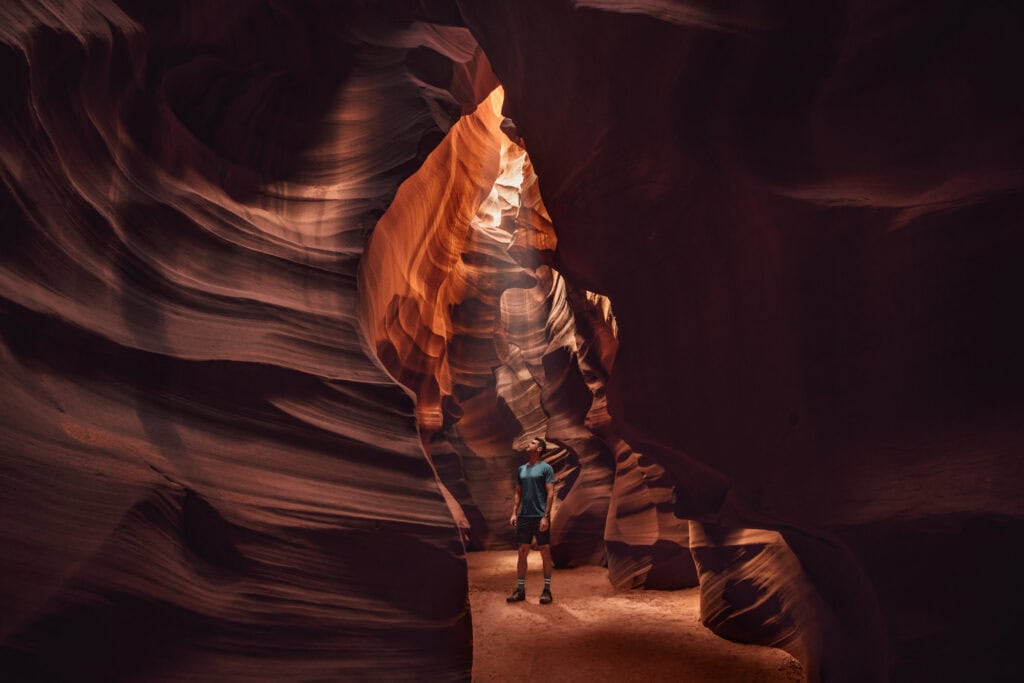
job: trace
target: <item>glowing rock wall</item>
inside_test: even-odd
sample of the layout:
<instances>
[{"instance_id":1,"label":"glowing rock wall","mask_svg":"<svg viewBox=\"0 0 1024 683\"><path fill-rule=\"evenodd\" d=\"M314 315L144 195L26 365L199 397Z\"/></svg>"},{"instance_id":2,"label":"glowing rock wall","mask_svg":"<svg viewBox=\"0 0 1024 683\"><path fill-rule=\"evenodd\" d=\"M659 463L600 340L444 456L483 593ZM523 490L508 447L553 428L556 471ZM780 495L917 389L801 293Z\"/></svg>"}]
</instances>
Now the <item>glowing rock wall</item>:
<instances>
[{"instance_id":1,"label":"glowing rock wall","mask_svg":"<svg viewBox=\"0 0 1024 683\"><path fill-rule=\"evenodd\" d=\"M524 456L513 453L536 435L549 439L554 449L546 458L556 470L558 503L553 528L553 554L559 566L609 563L611 580L617 585L695 586L696 578L686 543L686 522L673 517L665 504L671 484L660 469L648 464L649 481L636 465L637 455L612 431L603 396L615 345L614 319L606 298L572 291L561 276L543 263L552 256L556 242L527 152L509 138L510 122L501 115L504 94L499 88L471 115L460 120L423 165L401 188L374 231L360 269L361 313L365 332L385 368L415 396L421 439L470 548L508 547L514 535L507 522L512 508L512 474ZM661 515L655 512L650 487L660 480ZM617 469L631 470L636 480L617 476ZM613 481L623 502L612 499Z\"/></svg>"},{"instance_id":2,"label":"glowing rock wall","mask_svg":"<svg viewBox=\"0 0 1024 683\"><path fill-rule=\"evenodd\" d=\"M1020 612L1018 542L1022 535L1022 234L1022 14L1013 3L820 2L711 4L674 0L425 0L399 3L107 2L6 2L0 10L2 233L0 237L0 669L55 679L466 679L471 665L463 548L506 544L511 446L539 432L556 437L561 511L553 534L560 564L606 561L613 584L674 587L700 580L704 623L726 637L787 647L822 681L1000 680L1012 674L1015 637L1003 617ZM505 88L504 119L489 99L498 74Z\"/></svg>"}]
</instances>

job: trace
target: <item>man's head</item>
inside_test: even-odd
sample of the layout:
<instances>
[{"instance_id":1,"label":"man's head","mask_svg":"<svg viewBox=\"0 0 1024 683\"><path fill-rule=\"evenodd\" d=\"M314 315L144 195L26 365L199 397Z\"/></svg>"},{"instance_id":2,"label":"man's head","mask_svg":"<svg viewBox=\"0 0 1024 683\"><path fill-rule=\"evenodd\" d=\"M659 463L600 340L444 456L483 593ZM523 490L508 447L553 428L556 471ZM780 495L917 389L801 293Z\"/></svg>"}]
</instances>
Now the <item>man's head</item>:
<instances>
[{"instance_id":1,"label":"man's head","mask_svg":"<svg viewBox=\"0 0 1024 683\"><path fill-rule=\"evenodd\" d=\"M543 454L546 449L546 442L542 437L537 437L530 441L527 447L527 452L530 457L538 457Z\"/></svg>"}]
</instances>

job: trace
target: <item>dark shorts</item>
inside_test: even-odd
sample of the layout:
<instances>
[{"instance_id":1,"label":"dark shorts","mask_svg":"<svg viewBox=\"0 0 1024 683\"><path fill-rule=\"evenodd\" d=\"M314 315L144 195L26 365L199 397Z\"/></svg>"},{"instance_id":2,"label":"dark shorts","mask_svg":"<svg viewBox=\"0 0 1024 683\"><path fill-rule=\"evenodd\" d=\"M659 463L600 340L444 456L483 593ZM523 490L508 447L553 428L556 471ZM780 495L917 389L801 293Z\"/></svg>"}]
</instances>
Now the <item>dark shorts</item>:
<instances>
[{"instance_id":1,"label":"dark shorts","mask_svg":"<svg viewBox=\"0 0 1024 683\"><path fill-rule=\"evenodd\" d=\"M517 544L531 544L535 536L537 545L550 545L550 525L548 530L543 532L539 531L540 522L544 518L538 517L525 517L517 516L516 535Z\"/></svg>"}]
</instances>

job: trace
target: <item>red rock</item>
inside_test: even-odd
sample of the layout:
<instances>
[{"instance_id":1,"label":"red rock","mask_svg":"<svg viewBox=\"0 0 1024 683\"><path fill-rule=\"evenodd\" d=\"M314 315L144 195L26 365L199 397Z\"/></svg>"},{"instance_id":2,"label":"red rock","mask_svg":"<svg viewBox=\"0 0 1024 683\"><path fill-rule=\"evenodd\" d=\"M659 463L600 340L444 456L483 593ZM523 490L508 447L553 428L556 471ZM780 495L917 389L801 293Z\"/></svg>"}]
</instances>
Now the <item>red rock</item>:
<instances>
[{"instance_id":1,"label":"red rock","mask_svg":"<svg viewBox=\"0 0 1024 683\"><path fill-rule=\"evenodd\" d=\"M125 2L10 4L0 30L5 91L0 136L4 229L0 241L0 467L3 471L0 671L56 679L307 678L466 679L472 663L464 549L508 546L512 448L539 434L551 437L559 491L553 550L560 566L606 562L613 585L672 588L700 583L703 622L722 636L788 648L814 680L998 680L1016 665L1003 616L1021 611L1013 589L1024 566L1008 550L1021 535L1022 424L1021 231L1021 12L1010 5L798 2L794 4L514 0L343 4ZM501 78L506 100L486 99Z\"/></svg>"},{"instance_id":2,"label":"red rock","mask_svg":"<svg viewBox=\"0 0 1024 683\"><path fill-rule=\"evenodd\" d=\"M995 544L974 556L953 589L943 576L949 559L937 549L956 546L952 529L973 528L985 538L1020 525L1019 448L1022 329L1015 322L1024 286L1010 253L1020 253L1022 99L1004 84L1021 79L1021 17L1017 9L883 2L854 7L839 3L734 3L723 9L673 2L499 2L464 0L459 5L507 91L507 106L530 153L559 240L554 264L574 285L611 296L621 336L607 392L614 428L633 446L665 468L677 483L677 515L742 533L743 528L775 529L799 560L808 594L780 602L809 633L823 619L843 624L841 635L799 657L825 680L958 680L999 677L1011 667L994 614L1019 604L998 587L1022 568ZM758 582L766 596L787 595L788 573L740 565L727 572ZM759 641L773 628L766 613L730 623L729 637ZM898 527L905 547L887 540ZM715 615L728 605L705 605Z\"/></svg>"}]
</instances>

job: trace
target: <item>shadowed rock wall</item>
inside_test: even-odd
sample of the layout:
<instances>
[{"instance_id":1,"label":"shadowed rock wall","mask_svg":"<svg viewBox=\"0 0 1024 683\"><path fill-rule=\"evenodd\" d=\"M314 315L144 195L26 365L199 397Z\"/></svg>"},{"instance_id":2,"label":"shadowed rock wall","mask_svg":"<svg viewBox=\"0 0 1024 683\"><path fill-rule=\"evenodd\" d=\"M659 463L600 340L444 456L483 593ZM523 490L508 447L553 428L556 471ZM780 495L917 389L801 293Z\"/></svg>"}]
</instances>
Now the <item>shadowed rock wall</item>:
<instances>
[{"instance_id":1,"label":"shadowed rock wall","mask_svg":"<svg viewBox=\"0 0 1024 683\"><path fill-rule=\"evenodd\" d=\"M1020 613L1020 566L1022 458L1021 191L1021 11L1009 3L828 2L699 4L678 0L475 0L384 3L6 2L0 12L2 230L0 256L0 544L0 669L47 679L468 678L471 654L462 537L479 546L503 542L510 446L537 433L562 435L556 461L565 515L554 528L560 564L607 561L614 584L677 587L700 579L704 623L726 637L783 646L800 656L812 680L1006 680L1015 672L1005 615ZM367 238L380 218L423 241L398 240L406 267L360 266ZM478 106L496 84L491 64L505 86L504 114ZM445 148L441 140L461 114L463 118L470 144ZM512 145L530 150L529 169L515 183ZM436 161L425 187L414 173Z\"/></svg>"},{"instance_id":2,"label":"shadowed rock wall","mask_svg":"<svg viewBox=\"0 0 1024 683\"><path fill-rule=\"evenodd\" d=\"M1022 13L1006 4L885 2L858 3L520 2L460 0L459 5L508 93L505 108L530 151L559 240L555 265L573 284L611 296L621 332L607 399L618 433L674 476L677 515L725 529L701 537L702 599L710 625L733 637L783 644L800 654L812 676L830 680L1002 680L1011 673L1009 634L997 615L1021 606L1004 588L1022 568L1004 549L1021 539L1022 419L1021 309L1024 280L1012 254L1022 253L1022 94L1008 85L1022 76ZM828 626L826 642L793 644L745 607L773 600L783 610L797 603L795 621L805 629ZM773 575L767 564L788 563L774 539L737 553L747 527L775 529L796 558L806 599L792 601L789 570ZM721 629L730 596L704 582L727 570L746 590L734 593L733 611L748 618ZM981 543L1002 533L1005 543Z\"/></svg>"},{"instance_id":3,"label":"shadowed rock wall","mask_svg":"<svg viewBox=\"0 0 1024 683\"><path fill-rule=\"evenodd\" d=\"M513 149L506 171L526 158L506 137L496 110L482 127L491 148L458 137L480 117L463 120L438 154L430 158L432 179L428 200L458 211L460 182L478 182L473 173L446 174L434 166L477 153L485 172L464 218L443 227L481 227L445 255L402 242L427 265L393 272L364 268L362 296L389 291L388 278L447 277L463 310L443 311L450 327L413 338L392 357L365 349L359 327L357 273L366 239L403 181L417 170L460 114L472 113L496 84L473 38L445 3L400 6L185 2L176 4L6 5L1 66L12 88L3 106L3 251L0 261L4 545L0 664L5 672L43 679L317 678L460 679L469 675L471 645L460 525L482 544L504 541L512 440L551 429L573 446L555 455L563 483L562 564L605 561L604 524L614 470L609 449L583 425L592 398L574 356L576 335L561 279L549 269L539 283L518 261L539 244L549 257L555 243L531 171L512 188L526 237L501 232L503 197L493 197L501 146ZM430 394L418 353L439 341L454 348L443 423L439 388ZM504 307L518 361L495 345L494 319ZM507 408L531 392L535 423ZM652 561L637 557L629 580L641 583ZM505 456L498 476L479 453ZM508 285L528 287L502 301Z\"/></svg>"},{"instance_id":4,"label":"shadowed rock wall","mask_svg":"<svg viewBox=\"0 0 1024 683\"><path fill-rule=\"evenodd\" d=\"M0 67L6 92L0 129L3 229L0 238L0 439L3 522L0 526L0 669L8 680L466 679L472 662L463 546L417 437L413 403L363 348L356 319L356 270L366 237L402 180L415 170L463 110L471 111L495 83L470 34L427 6L376 8L363 4L243 2L5 3L0 13Z\"/></svg>"}]
</instances>

